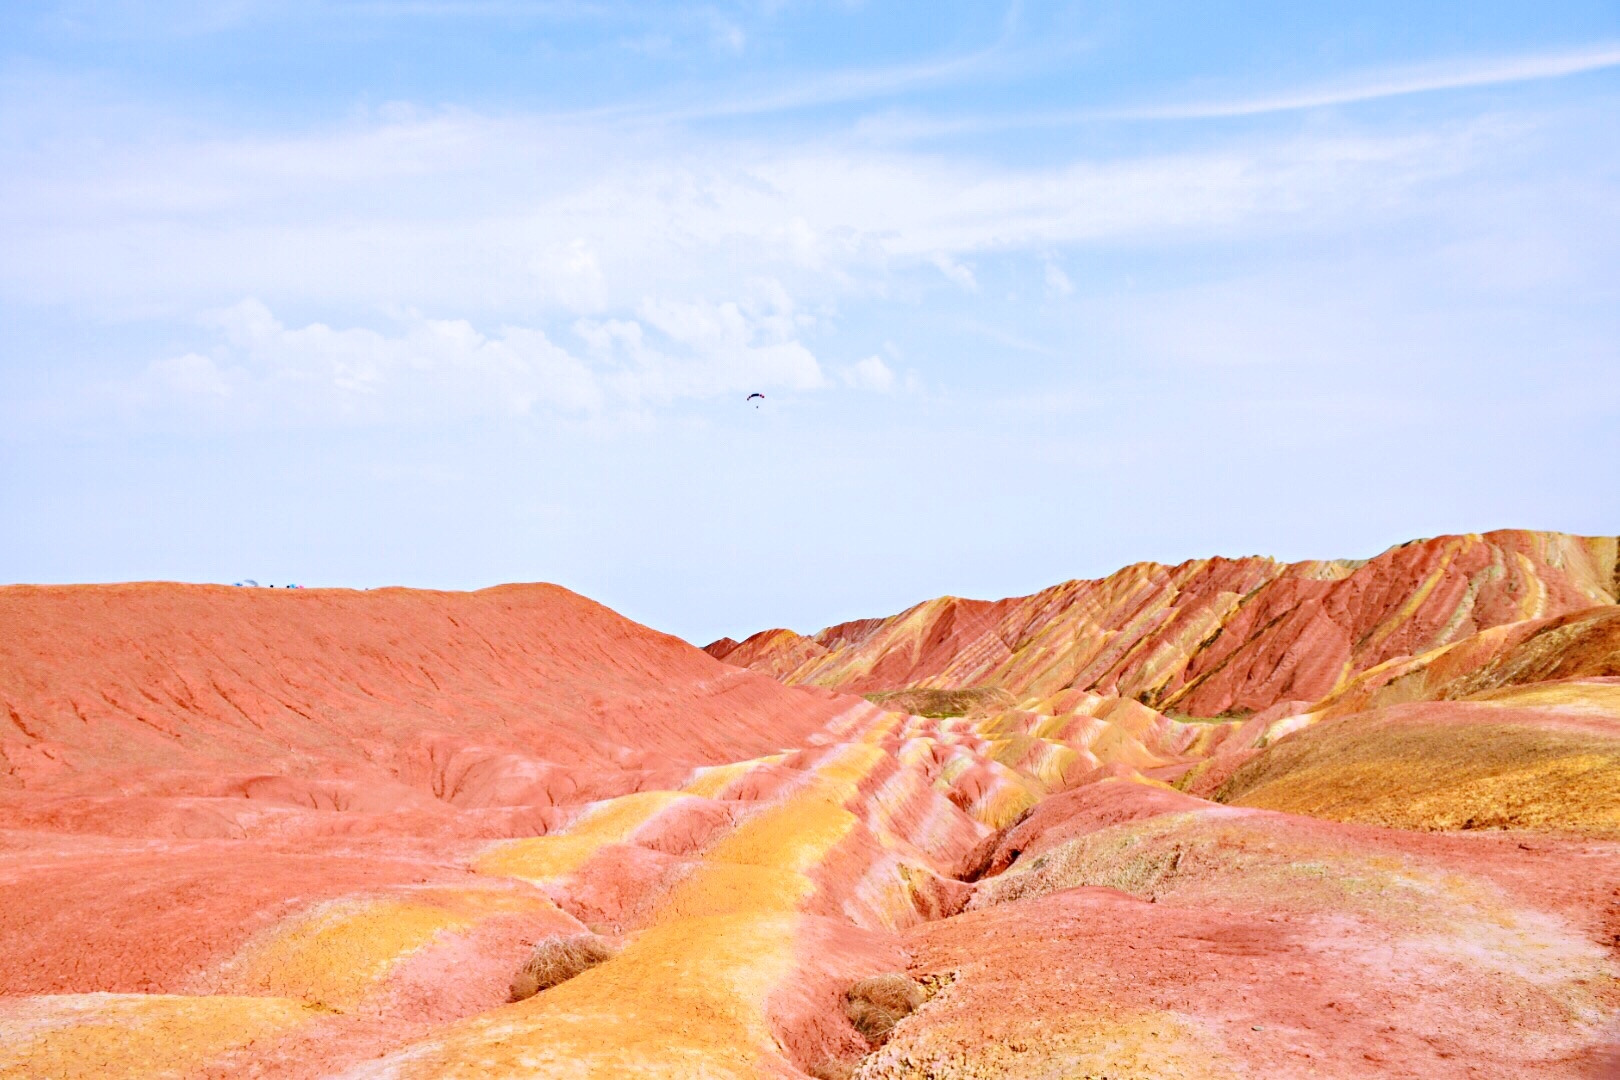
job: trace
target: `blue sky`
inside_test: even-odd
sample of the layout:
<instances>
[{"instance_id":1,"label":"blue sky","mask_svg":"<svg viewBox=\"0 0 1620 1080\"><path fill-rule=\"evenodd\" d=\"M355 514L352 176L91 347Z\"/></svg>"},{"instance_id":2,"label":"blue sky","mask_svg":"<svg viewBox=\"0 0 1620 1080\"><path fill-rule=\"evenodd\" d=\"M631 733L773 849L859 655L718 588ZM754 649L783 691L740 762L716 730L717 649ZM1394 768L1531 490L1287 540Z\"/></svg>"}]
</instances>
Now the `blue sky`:
<instances>
[{"instance_id":1,"label":"blue sky","mask_svg":"<svg viewBox=\"0 0 1620 1080\"><path fill-rule=\"evenodd\" d=\"M1135 561L1215 554L1362 558L1410 537L1511 526L1620 532L1620 9L1611 3L1310 5L738 3L664 5L510 0L198 3L7 4L0 9L0 580L163 579L468 588L515 580L553 580L690 640L891 612L930 595L1012 595Z\"/></svg>"}]
</instances>

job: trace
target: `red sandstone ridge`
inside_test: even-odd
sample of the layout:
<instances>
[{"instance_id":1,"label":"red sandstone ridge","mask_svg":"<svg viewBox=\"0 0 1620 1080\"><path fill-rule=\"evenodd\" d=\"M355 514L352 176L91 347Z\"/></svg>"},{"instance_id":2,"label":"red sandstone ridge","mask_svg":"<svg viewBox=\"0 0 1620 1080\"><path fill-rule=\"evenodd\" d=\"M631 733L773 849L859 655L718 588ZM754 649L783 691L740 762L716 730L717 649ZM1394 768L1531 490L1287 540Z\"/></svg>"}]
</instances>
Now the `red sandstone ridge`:
<instances>
[{"instance_id":1,"label":"red sandstone ridge","mask_svg":"<svg viewBox=\"0 0 1620 1080\"><path fill-rule=\"evenodd\" d=\"M705 647L704 652L733 665L752 669L779 679L785 679L807 663L827 655L828 650L814 639L805 637L787 629L773 629L756 633L741 643L729 638L723 638Z\"/></svg>"},{"instance_id":2,"label":"red sandstone ridge","mask_svg":"<svg viewBox=\"0 0 1620 1080\"><path fill-rule=\"evenodd\" d=\"M785 630L764 631L740 643L715 642L710 654L796 684L863 693L907 688L999 687L1020 698L1045 697L1069 687L1134 698L1162 710L1196 716L1253 713L1287 701L1315 702L1360 672L1393 659L1427 652L1495 626L1616 604L1617 538L1499 530L1485 535L1448 536L1401 545L1365 562L1280 563L1266 558L1200 559L1173 566L1138 563L1101 580L1068 582L1029 596L990 602L948 597L927 601L895 616L834 625L806 638Z\"/></svg>"},{"instance_id":3,"label":"red sandstone ridge","mask_svg":"<svg viewBox=\"0 0 1620 1080\"><path fill-rule=\"evenodd\" d=\"M161 787L165 794L236 795L376 802L377 784L401 786L382 802L424 798L468 805L540 805L632 790L642 776L665 776L795 745L850 704L822 693L791 691L768 679L719 664L675 638L642 627L587 599L551 585L513 585L464 594L397 589L284 591L177 584L0 588L0 787L100 793L109 782Z\"/></svg>"}]
</instances>

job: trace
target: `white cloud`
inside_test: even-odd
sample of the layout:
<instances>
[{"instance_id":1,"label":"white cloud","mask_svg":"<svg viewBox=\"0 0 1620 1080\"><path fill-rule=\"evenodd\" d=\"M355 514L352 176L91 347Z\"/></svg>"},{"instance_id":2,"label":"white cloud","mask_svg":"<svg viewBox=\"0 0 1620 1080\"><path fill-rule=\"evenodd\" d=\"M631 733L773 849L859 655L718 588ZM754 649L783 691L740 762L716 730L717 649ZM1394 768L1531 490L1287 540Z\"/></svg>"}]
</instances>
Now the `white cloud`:
<instances>
[{"instance_id":1,"label":"white cloud","mask_svg":"<svg viewBox=\"0 0 1620 1080\"><path fill-rule=\"evenodd\" d=\"M936 253L933 257L932 262L946 278L967 291L977 291L979 285L971 268L957 261L944 253Z\"/></svg>"},{"instance_id":2,"label":"white cloud","mask_svg":"<svg viewBox=\"0 0 1620 1080\"><path fill-rule=\"evenodd\" d=\"M796 337L802 321L778 284L760 286L761 295L750 301L713 303L648 299L638 306L639 320L580 320L575 327L597 361L610 370L604 380L627 401L666 403L678 398L703 397L781 387L794 390L815 390L827 384L817 359Z\"/></svg>"},{"instance_id":3,"label":"white cloud","mask_svg":"<svg viewBox=\"0 0 1620 1080\"><path fill-rule=\"evenodd\" d=\"M524 415L543 410L583 415L763 389L814 390L827 385L819 363L797 335L808 322L778 284L765 283L750 300L714 303L650 300L641 305L636 319L578 321L574 329L587 348L576 355L536 328L508 325L488 336L464 320L438 320L405 311L390 331L363 327L335 328L320 322L289 328L257 299L247 299L209 317L222 339L213 356L192 352L156 360L125 388L129 403L182 409L230 402L241 417L352 421L421 420L483 415Z\"/></svg>"},{"instance_id":4,"label":"white cloud","mask_svg":"<svg viewBox=\"0 0 1620 1080\"><path fill-rule=\"evenodd\" d=\"M46 140L24 151L0 145L0 300L76 304L103 311L186 314L252 294L282 309L303 302L371 310L390 303L528 323L556 316L622 317L678 281L689 295L738 296L758 278L777 278L808 303L883 291L893 275L932 266L967 290L976 284L969 260L995 251L1047 250L1100 240L1150 240L1171 231L1192 239L1230 230L1321 229L1405 199L1429 178L1458 172L1508 134L1487 124L1405 136L1310 136L1183 152L1016 166L891 151L836 140L809 144L735 143L612 122L490 117L450 111L299 135L213 139L187 135Z\"/></svg>"},{"instance_id":5,"label":"white cloud","mask_svg":"<svg viewBox=\"0 0 1620 1080\"><path fill-rule=\"evenodd\" d=\"M1049 297L1057 298L1066 297L1072 294L1074 290L1073 284L1066 273L1055 262L1048 260L1045 265L1044 272L1046 291Z\"/></svg>"},{"instance_id":6,"label":"white cloud","mask_svg":"<svg viewBox=\"0 0 1620 1080\"><path fill-rule=\"evenodd\" d=\"M339 329L320 323L288 328L259 300L247 299L212 317L224 340L213 358L194 353L152 362L135 388L140 401L185 406L187 398L200 394L234 399L247 415L272 416L279 413L302 419L401 419L463 415L522 415L540 404L574 412L594 411L604 403L599 376L536 329L507 326L495 337L483 335L464 320L434 320L408 312L394 334L361 327Z\"/></svg>"},{"instance_id":7,"label":"white cloud","mask_svg":"<svg viewBox=\"0 0 1620 1080\"><path fill-rule=\"evenodd\" d=\"M559 305L570 310L585 312L601 311L607 304L607 283L595 246L585 239L576 237L563 244L552 244L535 255L529 267L535 281L544 282Z\"/></svg>"},{"instance_id":8,"label":"white cloud","mask_svg":"<svg viewBox=\"0 0 1620 1080\"><path fill-rule=\"evenodd\" d=\"M46 118L0 118L0 304L56 305L88 320L129 319L193 333L139 378L144 399L211 401L225 411L264 407L320 417L610 411L757 389L875 388L883 375L821 364L810 342L812 312L818 344L880 305L914 301L977 337L1036 356L1054 354L1051 331L1003 318L979 284L1005 253L1041 268L1047 297L1094 291L1063 272L1087 245L1133 254L1210 244L1299 243L1434 223L1466 275L1489 263L1466 246L1496 214L1500 190L1480 181L1542 162L1543 115L1384 129L1317 126L1303 133L1187 143L1184 148L1000 160L939 148L925 154L838 136L805 140L742 138L614 113L568 118L387 107L327 129L217 138L178 123L68 124L60 138ZM1501 225L1559 255L1571 281L1604 281L1613 233L1570 211L1572 179L1550 166L1518 185L1523 206ZM1236 340L1208 363L1239 363L1271 342ZM196 315L247 296L264 303L237 306L199 335ZM1538 256L1506 269L1547 275L1562 263ZM1611 191L1599 176L1581 206L1608 207ZM1044 315L1078 319L1081 308L1064 303ZM1569 219L1553 230L1531 227L1559 213ZM934 288L937 273L970 295Z\"/></svg>"},{"instance_id":9,"label":"white cloud","mask_svg":"<svg viewBox=\"0 0 1620 1080\"><path fill-rule=\"evenodd\" d=\"M211 358L195 353L181 355L153 362L147 372L148 380L154 387L188 396L227 397L233 392L230 383Z\"/></svg>"},{"instance_id":10,"label":"white cloud","mask_svg":"<svg viewBox=\"0 0 1620 1080\"><path fill-rule=\"evenodd\" d=\"M861 389L888 393L895 387L896 377L893 371L880 356L874 354L839 370L840 379L848 386Z\"/></svg>"}]
</instances>

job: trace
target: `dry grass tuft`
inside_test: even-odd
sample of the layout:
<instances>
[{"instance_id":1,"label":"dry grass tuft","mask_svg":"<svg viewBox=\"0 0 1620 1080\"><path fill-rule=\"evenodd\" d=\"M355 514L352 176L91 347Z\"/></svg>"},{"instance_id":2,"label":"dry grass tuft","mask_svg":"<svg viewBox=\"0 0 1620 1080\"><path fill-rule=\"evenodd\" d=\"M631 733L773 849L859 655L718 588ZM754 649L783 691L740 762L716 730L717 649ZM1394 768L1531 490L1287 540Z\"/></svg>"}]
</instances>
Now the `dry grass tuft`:
<instances>
[{"instance_id":1,"label":"dry grass tuft","mask_svg":"<svg viewBox=\"0 0 1620 1080\"><path fill-rule=\"evenodd\" d=\"M996 715L1015 706L1018 700L1009 692L997 687L975 687L956 689L939 689L923 687L913 687L895 690L866 693L866 699L883 708L935 719L954 717L984 718Z\"/></svg>"},{"instance_id":2,"label":"dry grass tuft","mask_svg":"<svg viewBox=\"0 0 1620 1080\"><path fill-rule=\"evenodd\" d=\"M613 957L616 951L610 944L593 934L586 933L545 939L536 945L532 954L514 978L511 985L510 1002L521 1001L568 980Z\"/></svg>"},{"instance_id":3,"label":"dry grass tuft","mask_svg":"<svg viewBox=\"0 0 1620 1080\"><path fill-rule=\"evenodd\" d=\"M886 1040L895 1025L926 1001L929 995L922 985L904 974L896 972L877 975L861 980L846 992L845 1011L852 1024L873 1045L879 1044Z\"/></svg>"}]
</instances>

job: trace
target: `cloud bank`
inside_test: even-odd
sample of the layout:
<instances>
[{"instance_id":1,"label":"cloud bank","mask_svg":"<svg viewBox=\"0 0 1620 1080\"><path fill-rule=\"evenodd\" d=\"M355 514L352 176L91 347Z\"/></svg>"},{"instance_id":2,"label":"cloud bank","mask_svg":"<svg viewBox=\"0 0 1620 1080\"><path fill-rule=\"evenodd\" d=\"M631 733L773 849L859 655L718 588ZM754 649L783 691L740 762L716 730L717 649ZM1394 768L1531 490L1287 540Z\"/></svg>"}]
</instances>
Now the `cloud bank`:
<instances>
[{"instance_id":1,"label":"cloud bank","mask_svg":"<svg viewBox=\"0 0 1620 1080\"><path fill-rule=\"evenodd\" d=\"M485 416L527 416L544 410L589 419L694 399L771 390L811 391L834 385L886 392L894 376L876 356L841 369L836 385L825 376L821 363L796 335L813 320L793 312L791 302L778 287L763 289L755 299L714 304L649 300L633 319L577 319L565 347L537 328L506 324L486 335L464 319L432 319L413 311L395 313L384 330L361 326L337 328L318 322L291 328L258 299L246 299L207 317L219 340L206 352L191 351L154 360L135 378L110 387L124 407L203 412L219 423L365 423L464 419Z\"/></svg>"}]
</instances>

